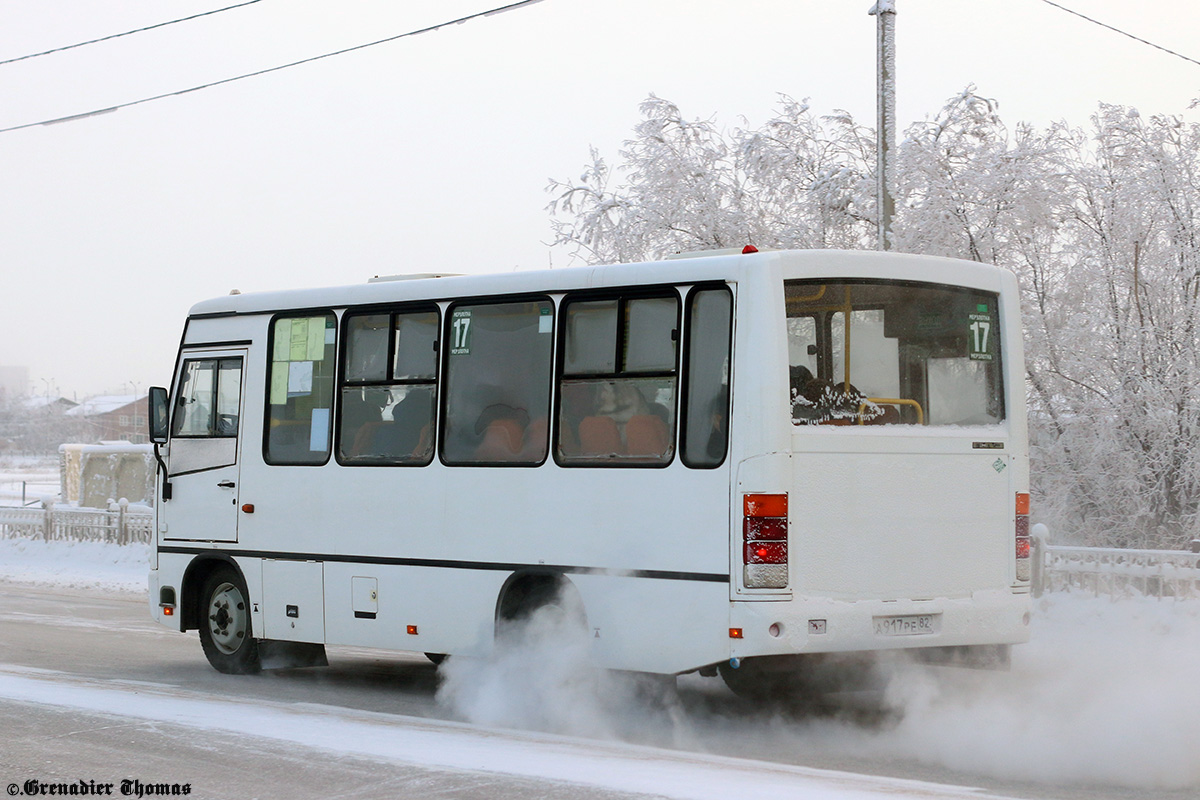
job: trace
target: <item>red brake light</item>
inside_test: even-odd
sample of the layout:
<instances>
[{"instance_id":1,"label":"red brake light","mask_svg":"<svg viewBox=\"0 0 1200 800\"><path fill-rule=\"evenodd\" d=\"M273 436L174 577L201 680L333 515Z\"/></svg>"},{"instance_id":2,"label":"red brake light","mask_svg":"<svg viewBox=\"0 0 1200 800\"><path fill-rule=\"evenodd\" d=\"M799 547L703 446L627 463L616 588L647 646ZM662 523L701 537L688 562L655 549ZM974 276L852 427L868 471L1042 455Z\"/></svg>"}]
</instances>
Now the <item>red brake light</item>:
<instances>
[{"instance_id":1,"label":"red brake light","mask_svg":"<svg viewBox=\"0 0 1200 800\"><path fill-rule=\"evenodd\" d=\"M1027 492L1016 493L1015 500L1015 523L1014 527L1015 539L1016 577L1018 581L1027 581L1031 579L1031 545L1029 520L1030 502L1030 496Z\"/></svg>"},{"instance_id":2,"label":"red brake light","mask_svg":"<svg viewBox=\"0 0 1200 800\"><path fill-rule=\"evenodd\" d=\"M787 564L787 542L747 542L744 547L745 564Z\"/></svg>"},{"instance_id":3,"label":"red brake light","mask_svg":"<svg viewBox=\"0 0 1200 800\"><path fill-rule=\"evenodd\" d=\"M788 532L787 519L782 517L763 518L747 517L744 521L744 541L786 541Z\"/></svg>"}]
</instances>

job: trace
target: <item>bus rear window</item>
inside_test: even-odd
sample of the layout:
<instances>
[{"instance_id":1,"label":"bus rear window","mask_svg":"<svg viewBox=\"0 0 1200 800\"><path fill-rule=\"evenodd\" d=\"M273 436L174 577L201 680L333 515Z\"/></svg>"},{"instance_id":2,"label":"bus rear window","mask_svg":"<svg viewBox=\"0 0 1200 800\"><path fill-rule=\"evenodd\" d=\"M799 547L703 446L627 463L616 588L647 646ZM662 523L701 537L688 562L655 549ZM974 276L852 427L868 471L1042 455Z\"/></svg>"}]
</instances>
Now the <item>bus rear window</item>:
<instances>
[{"instance_id":1,"label":"bus rear window","mask_svg":"<svg viewBox=\"0 0 1200 800\"><path fill-rule=\"evenodd\" d=\"M798 280L785 282L792 420L799 425L869 425L892 424L959 425L996 424L1004 419L1004 412L997 294L958 287L897 281L848 281Z\"/></svg>"}]
</instances>

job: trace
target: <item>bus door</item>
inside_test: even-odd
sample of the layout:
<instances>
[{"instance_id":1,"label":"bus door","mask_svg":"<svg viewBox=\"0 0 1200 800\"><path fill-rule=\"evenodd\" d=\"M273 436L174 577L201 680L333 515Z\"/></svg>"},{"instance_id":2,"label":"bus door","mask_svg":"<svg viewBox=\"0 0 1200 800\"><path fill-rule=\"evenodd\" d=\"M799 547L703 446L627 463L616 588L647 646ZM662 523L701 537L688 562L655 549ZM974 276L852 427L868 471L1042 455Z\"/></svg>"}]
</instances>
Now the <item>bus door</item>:
<instances>
[{"instance_id":1,"label":"bus door","mask_svg":"<svg viewBox=\"0 0 1200 800\"><path fill-rule=\"evenodd\" d=\"M172 498L163 504L159 517L167 522L161 538L175 540L237 542L240 464L239 463L243 402L243 366L247 360L245 348L184 350L175 380L170 423L170 443L167 464Z\"/></svg>"}]
</instances>

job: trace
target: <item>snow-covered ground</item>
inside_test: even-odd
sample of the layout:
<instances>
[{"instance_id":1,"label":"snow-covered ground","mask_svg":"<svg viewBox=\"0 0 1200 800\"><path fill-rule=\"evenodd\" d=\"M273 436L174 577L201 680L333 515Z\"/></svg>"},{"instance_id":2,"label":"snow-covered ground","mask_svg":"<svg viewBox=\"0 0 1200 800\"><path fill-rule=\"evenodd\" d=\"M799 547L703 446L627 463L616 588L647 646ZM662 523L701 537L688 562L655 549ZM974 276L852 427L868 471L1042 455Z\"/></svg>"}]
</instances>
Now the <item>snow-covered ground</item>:
<instances>
[{"instance_id":1,"label":"snow-covered ground","mask_svg":"<svg viewBox=\"0 0 1200 800\"><path fill-rule=\"evenodd\" d=\"M86 541L44 541L15 538L0 540L0 580L14 583L116 592L147 592L149 548L144 543L119 546L110 543Z\"/></svg>"},{"instance_id":2,"label":"snow-covered ground","mask_svg":"<svg viewBox=\"0 0 1200 800\"><path fill-rule=\"evenodd\" d=\"M204 727L220 726L336 751L403 760L438 753L445 768L479 769L683 798L723 798L740 795L786 797L978 796L962 790L654 750L654 757L625 741L630 719L664 728L656 733L643 730L633 740L663 742L688 750L703 750L717 725L721 737L760 736L776 750L915 761L963 773L1039 783L1074 785L1104 784L1150 789L1200 788L1200 601L1119 600L1058 593L1038 600L1032 642L1015 650L1013 669L1007 673L909 668L898 672L888 693L900 713L892 724L871 727L835 719L729 718L713 713L644 715L643 700L619 679L529 681L520 654L501 655L498 663L450 668L438 699L470 726L427 720L395 727L373 718L339 715L338 720L294 720L288 715L329 713L310 710L215 708L221 701L165 696L132 703L121 687L81 685L71 677L0 668L0 696ZM0 582L123 592L145 592L146 546L0 540ZM695 691L725 691L711 680L687 675L680 685ZM537 732L499 736L493 726L515 722ZM572 735L594 740L587 747Z\"/></svg>"}]
</instances>

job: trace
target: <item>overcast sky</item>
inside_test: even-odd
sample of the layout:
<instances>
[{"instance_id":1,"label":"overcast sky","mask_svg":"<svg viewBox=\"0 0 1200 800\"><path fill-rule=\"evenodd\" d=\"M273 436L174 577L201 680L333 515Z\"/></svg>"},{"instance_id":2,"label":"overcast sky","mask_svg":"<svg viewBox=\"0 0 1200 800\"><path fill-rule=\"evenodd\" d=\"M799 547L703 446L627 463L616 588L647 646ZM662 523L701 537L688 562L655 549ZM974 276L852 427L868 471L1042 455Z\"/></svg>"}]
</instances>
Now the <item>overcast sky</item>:
<instances>
[{"instance_id":1,"label":"overcast sky","mask_svg":"<svg viewBox=\"0 0 1200 800\"><path fill-rule=\"evenodd\" d=\"M809 99L820 113L842 108L873 126L875 85L873 0L547 0L525 8L257 78L76 121L0 134L0 365L28 365L34 394L57 390L69 397L167 384L186 310L196 301L229 292L355 283L377 274L432 271L483 272L568 266L567 254L549 249L546 183L578 175L593 144L612 160L638 120L638 103L651 92L678 103L686 116L757 125L772 115L778 93ZM1100 101L1135 106L1144 113L1183 114L1200 92L1200 66L1132 41L1036 0L897 0L898 118L901 128L934 113L968 83L998 102L1007 125L1063 119L1084 126ZM0 128L74 114L185 88L379 39L499 6L507 0L262 0L235 10L95 45L0 66ZM238 0L0 0L0 61L233 4ZM1199 60L1200 4L1171 0L1062 0L1062 4Z\"/></svg>"}]
</instances>

